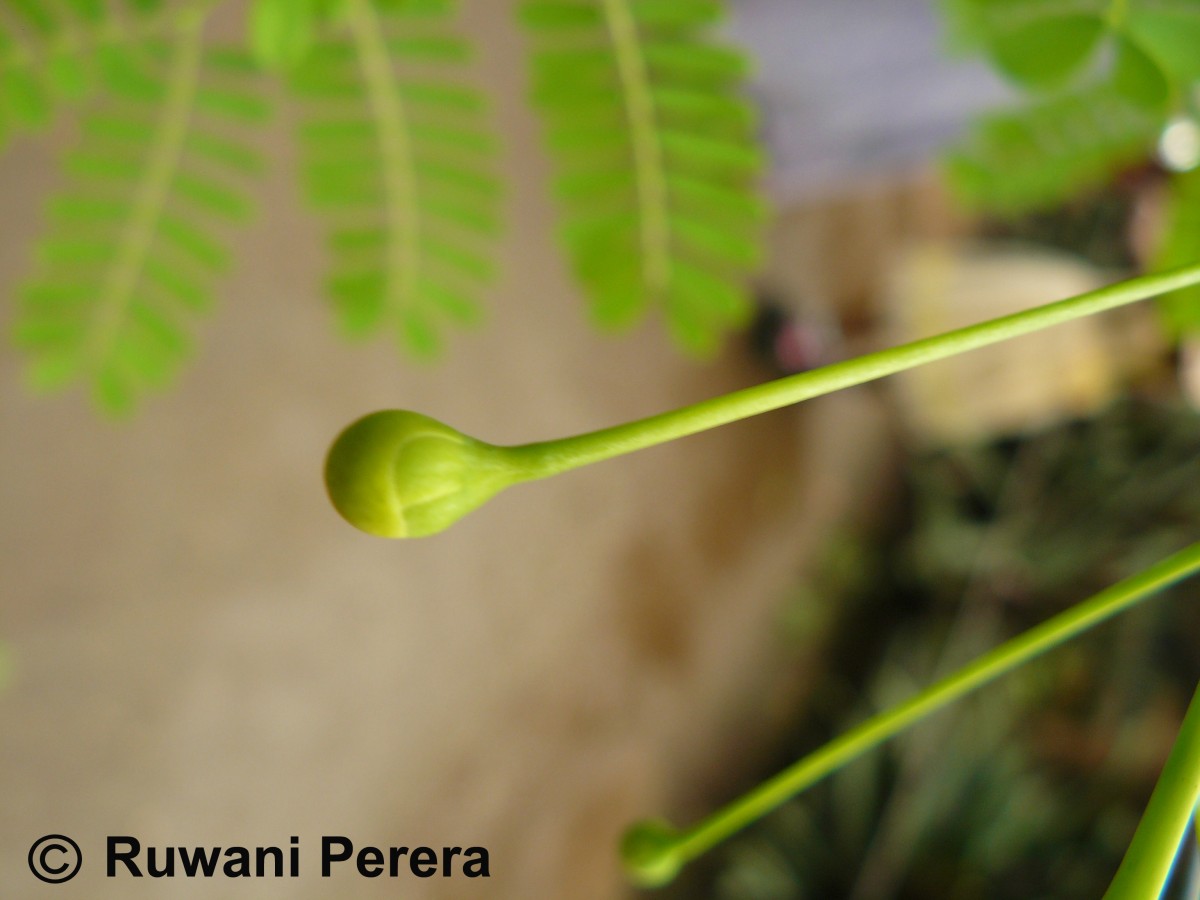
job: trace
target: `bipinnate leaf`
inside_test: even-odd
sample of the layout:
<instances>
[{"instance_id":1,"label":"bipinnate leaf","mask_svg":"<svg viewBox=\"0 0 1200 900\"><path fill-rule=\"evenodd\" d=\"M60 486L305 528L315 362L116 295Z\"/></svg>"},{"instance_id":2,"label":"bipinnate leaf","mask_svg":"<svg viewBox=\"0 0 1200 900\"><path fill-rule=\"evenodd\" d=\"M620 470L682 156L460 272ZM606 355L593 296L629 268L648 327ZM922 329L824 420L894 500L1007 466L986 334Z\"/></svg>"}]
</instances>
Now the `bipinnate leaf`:
<instances>
[{"instance_id":1,"label":"bipinnate leaf","mask_svg":"<svg viewBox=\"0 0 1200 900\"><path fill-rule=\"evenodd\" d=\"M521 21L533 40L532 95L544 123L545 141L555 165L555 191L561 210L563 237L576 274L587 295L594 320L605 326L628 327L654 306L664 311L676 342L698 354L712 353L727 330L744 322L749 310L744 286L761 253L760 226L763 212L757 189L763 162L753 114L742 93L748 68L744 55L715 41L710 32L723 11L721 4L707 0L528 0L521 7Z\"/></svg>"},{"instance_id":2,"label":"bipinnate leaf","mask_svg":"<svg viewBox=\"0 0 1200 900\"><path fill-rule=\"evenodd\" d=\"M210 307L213 281L230 266L227 232L249 214L244 178L258 169L257 155L241 139L248 120L261 120L267 109L248 76L254 70L241 55L203 49L199 18L179 29L170 43L147 41L136 55L111 47L99 58L104 100L84 115L79 144L63 160L69 186L47 204L48 229L38 242L39 269L22 289L12 338L28 355L27 378L34 388L52 390L83 382L100 408L115 415L132 410L146 391L167 386L192 350L191 323Z\"/></svg>"},{"instance_id":3,"label":"bipinnate leaf","mask_svg":"<svg viewBox=\"0 0 1200 900\"><path fill-rule=\"evenodd\" d=\"M340 29L316 43L306 60L293 73L289 81L301 105L300 142L304 190L325 225L333 264L327 283L343 331L352 337L388 333L414 357L429 358L439 353L446 325L469 326L481 318L480 294L494 271L494 239L500 230L500 186L496 171L496 151L481 95L466 82L463 69L471 54L454 27L455 5L444 0L396 1L344 0L336 13Z\"/></svg>"}]
</instances>

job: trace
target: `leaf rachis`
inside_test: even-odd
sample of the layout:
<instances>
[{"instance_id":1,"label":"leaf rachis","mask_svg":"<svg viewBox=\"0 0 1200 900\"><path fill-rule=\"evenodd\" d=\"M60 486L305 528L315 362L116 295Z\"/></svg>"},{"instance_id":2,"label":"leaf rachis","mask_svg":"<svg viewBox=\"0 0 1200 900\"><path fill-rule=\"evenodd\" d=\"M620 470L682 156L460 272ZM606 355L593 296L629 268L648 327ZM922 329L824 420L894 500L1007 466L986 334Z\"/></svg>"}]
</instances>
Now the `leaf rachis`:
<instances>
[{"instance_id":1,"label":"leaf rachis","mask_svg":"<svg viewBox=\"0 0 1200 900\"><path fill-rule=\"evenodd\" d=\"M366 97L376 123L384 189L383 202L387 224L387 296L391 306L401 309L411 304L420 274L419 240L421 223L420 204L417 197L414 155L408 136L409 128L403 100L392 72L381 23L370 0L347 0L347 25L358 52Z\"/></svg>"},{"instance_id":2,"label":"leaf rachis","mask_svg":"<svg viewBox=\"0 0 1200 900\"><path fill-rule=\"evenodd\" d=\"M625 95L640 212L640 227L644 277L647 289L652 295L662 295L669 283L671 266L667 187L663 169L664 154L658 135L654 103L649 88L647 68L641 49L638 28L629 8L629 0L603 0L604 15L613 46L619 79Z\"/></svg>"},{"instance_id":3,"label":"leaf rachis","mask_svg":"<svg viewBox=\"0 0 1200 900\"><path fill-rule=\"evenodd\" d=\"M148 153L149 164L144 179L135 191L130 218L119 240L116 256L104 279L96 311L96 325L84 354L89 363L99 367L108 356L132 301L165 210L172 184L180 164L196 95L202 50L203 18L194 12L179 29L168 77L165 99Z\"/></svg>"}]
</instances>

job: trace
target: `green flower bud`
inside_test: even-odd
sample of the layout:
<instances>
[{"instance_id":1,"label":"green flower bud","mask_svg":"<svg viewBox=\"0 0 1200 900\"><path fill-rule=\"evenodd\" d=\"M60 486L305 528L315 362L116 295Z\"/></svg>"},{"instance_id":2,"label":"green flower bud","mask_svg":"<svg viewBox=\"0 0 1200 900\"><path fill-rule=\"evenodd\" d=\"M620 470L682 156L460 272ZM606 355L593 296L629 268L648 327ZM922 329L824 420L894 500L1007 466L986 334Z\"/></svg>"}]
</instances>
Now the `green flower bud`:
<instances>
[{"instance_id":1,"label":"green flower bud","mask_svg":"<svg viewBox=\"0 0 1200 900\"><path fill-rule=\"evenodd\" d=\"M627 875L636 885L648 888L661 887L673 881L686 861L679 851L679 832L670 824L661 820L645 820L634 825L627 830L621 842L620 853Z\"/></svg>"},{"instance_id":2,"label":"green flower bud","mask_svg":"<svg viewBox=\"0 0 1200 900\"><path fill-rule=\"evenodd\" d=\"M392 538L420 537L441 531L507 486L521 479L504 449L478 441L434 419L410 411L392 410L369 414L347 427L332 445L325 464L325 481L330 500L341 515L354 526L373 535Z\"/></svg>"}]
</instances>

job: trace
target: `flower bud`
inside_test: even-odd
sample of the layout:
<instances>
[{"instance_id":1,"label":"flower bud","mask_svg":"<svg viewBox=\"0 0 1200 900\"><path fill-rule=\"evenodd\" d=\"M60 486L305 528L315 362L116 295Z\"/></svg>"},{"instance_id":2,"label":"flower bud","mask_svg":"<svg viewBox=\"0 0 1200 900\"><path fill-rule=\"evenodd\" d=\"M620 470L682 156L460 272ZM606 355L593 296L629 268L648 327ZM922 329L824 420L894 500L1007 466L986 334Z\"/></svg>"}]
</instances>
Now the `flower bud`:
<instances>
[{"instance_id":1,"label":"flower bud","mask_svg":"<svg viewBox=\"0 0 1200 900\"><path fill-rule=\"evenodd\" d=\"M620 851L625 870L630 879L639 886L649 888L661 887L673 881L686 861L679 851L679 833L672 825L660 820L645 820L634 825L626 831L622 839Z\"/></svg>"},{"instance_id":2,"label":"flower bud","mask_svg":"<svg viewBox=\"0 0 1200 900\"><path fill-rule=\"evenodd\" d=\"M480 442L432 418L408 411L392 410L369 414L345 428L331 447L324 467L328 495L338 512L355 527L374 535L391 538L418 537L439 532L518 479L503 449Z\"/></svg>"}]
</instances>

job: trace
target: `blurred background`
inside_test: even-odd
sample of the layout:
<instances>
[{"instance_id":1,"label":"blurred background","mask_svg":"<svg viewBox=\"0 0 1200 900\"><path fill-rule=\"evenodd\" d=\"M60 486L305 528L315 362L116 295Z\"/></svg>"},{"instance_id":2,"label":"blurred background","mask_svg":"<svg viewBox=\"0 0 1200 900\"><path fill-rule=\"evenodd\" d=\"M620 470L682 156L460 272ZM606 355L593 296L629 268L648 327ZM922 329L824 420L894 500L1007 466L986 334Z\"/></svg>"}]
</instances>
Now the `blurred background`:
<instances>
[{"instance_id":1,"label":"blurred background","mask_svg":"<svg viewBox=\"0 0 1200 900\"><path fill-rule=\"evenodd\" d=\"M45 396L29 390L21 351L0 351L0 893L25 898L46 892L25 869L29 843L46 832L74 836L86 861L63 897L227 896L227 883L105 880L99 860L105 834L130 834L155 845L303 845L302 877L238 885L239 896L629 897L615 845L631 820L652 814L686 825L840 732L1004 639L1187 544L1199 514L1200 443L1188 308L1142 305L506 493L444 534L410 543L380 541L351 530L328 506L320 480L324 451L342 426L376 408L415 408L493 443L519 443L590 430L1074 293L1165 264L1200 258L1200 227L1185 229L1187 175L1200 161L1192 95L1178 92L1108 157L1093 149L1053 163L1090 179L1027 177L1020 146L978 147L990 111L1027 104L1037 65L966 40L962 3L732 0L720 36L746 51L771 211L750 314L705 361L677 352L660 315L621 335L596 330L559 235L541 123L528 97L528 41L509 2L463 2L462 19L502 142L505 226L483 326L454 335L434 364L404 360L390 342L341 341L324 290L324 235L295 188L302 161L286 106L256 139L267 166L255 189L258 216L236 236L236 258L180 376L126 419L97 415L84 390ZM1185 585L994 686L839 773L691 867L662 896L682 898L1095 897L1103 891L1123 854L1199 675L1196 588ZM81 129L69 111L7 144L0 171L0 293L14 298L34 267L63 157ZM346 834L358 845L485 845L491 854L488 882L316 876L316 847L324 834ZM216 11L210 33L243 41L247 6L234 1ZM1008 194L980 173L999 158Z\"/></svg>"}]
</instances>

